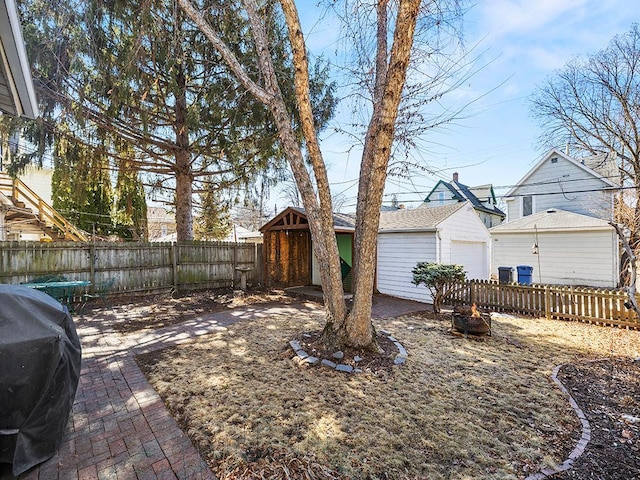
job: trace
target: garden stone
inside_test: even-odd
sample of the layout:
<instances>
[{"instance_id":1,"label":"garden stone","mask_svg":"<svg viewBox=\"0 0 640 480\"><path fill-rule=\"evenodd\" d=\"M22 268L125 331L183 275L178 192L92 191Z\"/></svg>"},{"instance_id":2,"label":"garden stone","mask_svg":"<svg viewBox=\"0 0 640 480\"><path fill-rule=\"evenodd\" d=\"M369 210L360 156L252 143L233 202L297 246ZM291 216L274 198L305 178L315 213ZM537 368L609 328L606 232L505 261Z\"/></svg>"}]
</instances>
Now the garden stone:
<instances>
[{"instance_id":1,"label":"garden stone","mask_svg":"<svg viewBox=\"0 0 640 480\"><path fill-rule=\"evenodd\" d=\"M304 362L311 365L316 365L319 361L320 360L316 357L310 356L302 360Z\"/></svg>"},{"instance_id":2,"label":"garden stone","mask_svg":"<svg viewBox=\"0 0 640 480\"><path fill-rule=\"evenodd\" d=\"M362 373L363 371L362 369L356 368L355 368L353 372L354 373Z\"/></svg>"},{"instance_id":3,"label":"garden stone","mask_svg":"<svg viewBox=\"0 0 640 480\"><path fill-rule=\"evenodd\" d=\"M309 355L306 351L302 350L297 350L296 353L296 355L302 359L309 357Z\"/></svg>"},{"instance_id":4,"label":"garden stone","mask_svg":"<svg viewBox=\"0 0 640 480\"><path fill-rule=\"evenodd\" d=\"M300 343L296 340L291 340L289 343L291 347L292 347L294 351L297 351L301 349L301 347Z\"/></svg>"},{"instance_id":5,"label":"garden stone","mask_svg":"<svg viewBox=\"0 0 640 480\"><path fill-rule=\"evenodd\" d=\"M387 338L391 341L395 343L396 342L398 341L392 336L390 334Z\"/></svg>"},{"instance_id":6,"label":"garden stone","mask_svg":"<svg viewBox=\"0 0 640 480\"><path fill-rule=\"evenodd\" d=\"M339 364L336 368L337 371L349 373L353 372L353 368L352 366L343 364Z\"/></svg>"},{"instance_id":7,"label":"garden stone","mask_svg":"<svg viewBox=\"0 0 640 480\"><path fill-rule=\"evenodd\" d=\"M408 355L406 350L403 346L403 345L396 341L397 342L394 342L399 351L399 355L402 355L406 357Z\"/></svg>"},{"instance_id":8,"label":"garden stone","mask_svg":"<svg viewBox=\"0 0 640 480\"><path fill-rule=\"evenodd\" d=\"M333 358L340 360L344 357L344 353L342 351L338 351L332 354Z\"/></svg>"},{"instance_id":9,"label":"garden stone","mask_svg":"<svg viewBox=\"0 0 640 480\"><path fill-rule=\"evenodd\" d=\"M323 359L321 363L322 365L335 369L336 367L336 363L326 359Z\"/></svg>"},{"instance_id":10,"label":"garden stone","mask_svg":"<svg viewBox=\"0 0 640 480\"><path fill-rule=\"evenodd\" d=\"M359 356L359 355L355 355L357 356L354 356L354 360L356 363L362 361L362 357Z\"/></svg>"},{"instance_id":11,"label":"garden stone","mask_svg":"<svg viewBox=\"0 0 640 480\"><path fill-rule=\"evenodd\" d=\"M405 363L406 359L406 357L401 356L397 356L394 360L394 365L401 365Z\"/></svg>"}]
</instances>

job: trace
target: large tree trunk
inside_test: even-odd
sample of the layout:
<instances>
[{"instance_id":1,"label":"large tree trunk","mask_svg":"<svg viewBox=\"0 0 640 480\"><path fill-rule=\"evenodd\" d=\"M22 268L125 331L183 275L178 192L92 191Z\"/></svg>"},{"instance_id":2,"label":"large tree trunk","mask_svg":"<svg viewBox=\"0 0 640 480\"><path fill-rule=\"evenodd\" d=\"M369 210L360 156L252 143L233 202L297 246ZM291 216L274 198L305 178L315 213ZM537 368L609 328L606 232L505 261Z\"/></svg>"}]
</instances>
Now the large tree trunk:
<instances>
[{"instance_id":1,"label":"large tree trunk","mask_svg":"<svg viewBox=\"0 0 640 480\"><path fill-rule=\"evenodd\" d=\"M176 211L176 229L178 241L193 240L193 177L187 119L186 78L180 65L176 65L176 81L178 94L176 99L175 110L175 124L176 144L175 165L176 195L175 199Z\"/></svg>"},{"instance_id":2,"label":"large tree trunk","mask_svg":"<svg viewBox=\"0 0 640 480\"><path fill-rule=\"evenodd\" d=\"M382 199L387 173L387 169L394 137L396 120L410 58L415 27L421 0L405 0L400 2L398 9L398 17L388 64L386 62L387 17L386 12L387 0L378 0L377 6L378 20L378 46L376 68L376 81L374 95L374 109L365 140L365 144L361 164L356 217L353 297L353 307L345 326L345 336L349 345L364 348L376 348L374 330L371 321L372 301L376 268L377 237Z\"/></svg>"}]
</instances>

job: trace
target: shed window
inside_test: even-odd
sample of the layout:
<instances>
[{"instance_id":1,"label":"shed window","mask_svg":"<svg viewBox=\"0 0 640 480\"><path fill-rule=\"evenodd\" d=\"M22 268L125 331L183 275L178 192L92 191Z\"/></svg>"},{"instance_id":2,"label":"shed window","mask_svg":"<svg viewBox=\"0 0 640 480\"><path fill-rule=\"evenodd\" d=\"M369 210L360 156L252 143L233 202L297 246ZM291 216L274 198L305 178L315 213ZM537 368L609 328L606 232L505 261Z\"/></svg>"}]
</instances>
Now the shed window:
<instances>
[{"instance_id":1,"label":"shed window","mask_svg":"<svg viewBox=\"0 0 640 480\"><path fill-rule=\"evenodd\" d=\"M532 214L533 212L533 196L529 195L522 197L522 217L527 216Z\"/></svg>"}]
</instances>

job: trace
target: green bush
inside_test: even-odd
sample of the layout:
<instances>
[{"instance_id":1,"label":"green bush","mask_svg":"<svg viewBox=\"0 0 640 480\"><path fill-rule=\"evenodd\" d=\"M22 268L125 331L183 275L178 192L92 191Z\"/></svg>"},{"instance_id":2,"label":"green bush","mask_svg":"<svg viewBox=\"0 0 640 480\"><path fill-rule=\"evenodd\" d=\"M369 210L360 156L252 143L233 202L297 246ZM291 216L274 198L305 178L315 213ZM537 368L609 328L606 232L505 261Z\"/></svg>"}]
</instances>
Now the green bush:
<instances>
[{"instance_id":1,"label":"green bush","mask_svg":"<svg viewBox=\"0 0 640 480\"><path fill-rule=\"evenodd\" d=\"M428 288L432 296L434 313L439 313L443 301L457 288L455 287L466 280L466 274L461 265L453 264L443 264L427 262L418 262L412 271L413 277L412 281L416 286L423 285Z\"/></svg>"}]
</instances>

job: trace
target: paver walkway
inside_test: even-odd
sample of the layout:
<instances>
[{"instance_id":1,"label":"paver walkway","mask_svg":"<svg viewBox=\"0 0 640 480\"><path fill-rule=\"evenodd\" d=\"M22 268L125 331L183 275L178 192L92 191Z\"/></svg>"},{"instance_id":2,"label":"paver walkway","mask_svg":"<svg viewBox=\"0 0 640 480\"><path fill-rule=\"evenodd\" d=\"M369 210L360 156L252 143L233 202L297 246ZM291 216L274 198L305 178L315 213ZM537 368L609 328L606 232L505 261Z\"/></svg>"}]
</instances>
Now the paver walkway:
<instances>
[{"instance_id":1,"label":"paver walkway","mask_svg":"<svg viewBox=\"0 0 640 480\"><path fill-rule=\"evenodd\" d=\"M111 327L114 311L97 312L92 317L76 317L78 333L84 348L80 380L66 435L58 452L54 457L20 476L20 480L131 480L182 479L197 480L216 479L191 442L168 412L159 396L151 387L135 362L134 355L190 341L199 336L223 329L231 323L288 311L296 311L298 305L277 306L249 306L238 309L214 313L151 332L142 332L123 336L115 333ZM373 316L378 318L394 316L425 309L425 304L386 297L375 297ZM306 304L306 308L322 313L322 307Z\"/></svg>"}]
</instances>

